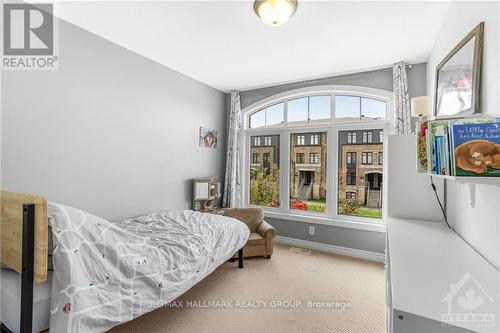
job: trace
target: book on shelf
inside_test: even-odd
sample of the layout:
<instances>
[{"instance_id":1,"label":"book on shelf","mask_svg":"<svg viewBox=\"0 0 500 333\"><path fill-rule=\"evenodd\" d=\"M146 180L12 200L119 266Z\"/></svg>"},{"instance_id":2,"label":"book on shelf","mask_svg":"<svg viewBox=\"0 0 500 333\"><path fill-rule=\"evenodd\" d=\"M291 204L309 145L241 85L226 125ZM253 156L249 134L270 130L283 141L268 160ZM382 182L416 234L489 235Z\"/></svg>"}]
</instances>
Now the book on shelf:
<instances>
[{"instance_id":1,"label":"book on shelf","mask_svg":"<svg viewBox=\"0 0 500 333\"><path fill-rule=\"evenodd\" d=\"M500 118L468 118L466 119L444 120L436 120L428 121L428 129L426 135L427 147L427 170L429 174L445 175L450 176L481 177L493 177L500 176Z\"/></svg>"},{"instance_id":2,"label":"book on shelf","mask_svg":"<svg viewBox=\"0 0 500 333\"><path fill-rule=\"evenodd\" d=\"M428 171L427 145L427 141L428 121L424 121L417 124L417 173L427 173Z\"/></svg>"},{"instance_id":3,"label":"book on shelf","mask_svg":"<svg viewBox=\"0 0 500 333\"><path fill-rule=\"evenodd\" d=\"M450 145L450 130L451 120L434 120L429 122L427 133L427 145L428 173L442 175L450 175L451 167L451 163L450 156L451 152Z\"/></svg>"},{"instance_id":4,"label":"book on shelf","mask_svg":"<svg viewBox=\"0 0 500 333\"><path fill-rule=\"evenodd\" d=\"M472 177L476 176L491 177L496 177L500 176L500 118L493 118L491 119L479 119L475 121L468 120L460 121L456 121L453 125L452 133L454 154L453 159L454 172L456 176L467 176Z\"/></svg>"}]
</instances>

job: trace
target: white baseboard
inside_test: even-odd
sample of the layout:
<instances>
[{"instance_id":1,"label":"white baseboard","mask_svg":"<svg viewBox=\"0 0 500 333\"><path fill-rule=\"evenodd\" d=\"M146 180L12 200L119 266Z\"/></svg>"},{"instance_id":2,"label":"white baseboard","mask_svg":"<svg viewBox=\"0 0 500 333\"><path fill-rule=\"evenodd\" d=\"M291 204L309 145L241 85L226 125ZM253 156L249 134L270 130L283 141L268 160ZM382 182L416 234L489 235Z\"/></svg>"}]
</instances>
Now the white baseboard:
<instances>
[{"instance_id":1,"label":"white baseboard","mask_svg":"<svg viewBox=\"0 0 500 333\"><path fill-rule=\"evenodd\" d=\"M295 246L312 250L320 251L342 255L378 262L384 262L385 256L384 254L362 250L349 248L327 244L314 242L292 238L281 236L276 236L275 239L276 242L292 246Z\"/></svg>"}]
</instances>

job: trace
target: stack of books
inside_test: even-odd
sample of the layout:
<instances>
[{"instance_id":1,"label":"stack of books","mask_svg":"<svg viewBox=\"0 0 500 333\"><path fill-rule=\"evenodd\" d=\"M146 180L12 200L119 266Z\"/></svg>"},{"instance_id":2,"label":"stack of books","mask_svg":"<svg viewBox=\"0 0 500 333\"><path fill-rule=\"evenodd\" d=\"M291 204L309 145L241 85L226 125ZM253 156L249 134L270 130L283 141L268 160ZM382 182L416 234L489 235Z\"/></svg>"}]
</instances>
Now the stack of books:
<instances>
[{"instance_id":1,"label":"stack of books","mask_svg":"<svg viewBox=\"0 0 500 333\"><path fill-rule=\"evenodd\" d=\"M418 126L423 129L417 133L418 139L418 166L427 165L427 173L432 174L452 176L482 176L491 177L500 176L500 118L469 118L471 119L439 120L426 121ZM421 161L425 155L427 161ZM425 154L421 150L426 150Z\"/></svg>"}]
</instances>

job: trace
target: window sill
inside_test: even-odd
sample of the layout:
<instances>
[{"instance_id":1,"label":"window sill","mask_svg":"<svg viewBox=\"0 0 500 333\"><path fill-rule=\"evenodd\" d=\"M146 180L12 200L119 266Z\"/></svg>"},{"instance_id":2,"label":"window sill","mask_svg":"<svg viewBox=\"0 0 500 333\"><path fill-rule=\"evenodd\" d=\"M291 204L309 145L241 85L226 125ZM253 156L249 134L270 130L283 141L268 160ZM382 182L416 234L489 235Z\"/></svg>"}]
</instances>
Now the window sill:
<instances>
[{"instance_id":1,"label":"window sill","mask_svg":"<svg viewBox=\"0 0 500 333\"><path fill-rule=\"evenodd\" d=\"M385 221L380 220L380 224L378 224L367 222L355 221L351 220L337 219L324 216L315 216L303 214L298 214L278 212L274 211L264 210L264 216L266 217L278 219L283 220L290 220L295 222L299 222L317 224L339 227L351 228L356 229L386 233L386 228Z\"/></svg>"}]
</instances>

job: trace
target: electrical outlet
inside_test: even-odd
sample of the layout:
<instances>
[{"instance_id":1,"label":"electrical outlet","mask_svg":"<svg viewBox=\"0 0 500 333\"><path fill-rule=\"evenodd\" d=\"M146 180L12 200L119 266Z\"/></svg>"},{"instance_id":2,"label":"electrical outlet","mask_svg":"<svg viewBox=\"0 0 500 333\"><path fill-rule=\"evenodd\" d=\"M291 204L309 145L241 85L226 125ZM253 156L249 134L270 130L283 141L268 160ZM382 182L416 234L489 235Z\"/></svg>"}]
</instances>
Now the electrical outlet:
<instances>
[{"instance_id":1,"label":"electrical outlet","mask_svg":"<svg viewBox=\"0 0 500 333\"><path fill-rule=\"evenodd\" d=\"M309 226L309 235L315 235L315 226Z\"/></svg>"}]
</instances>

